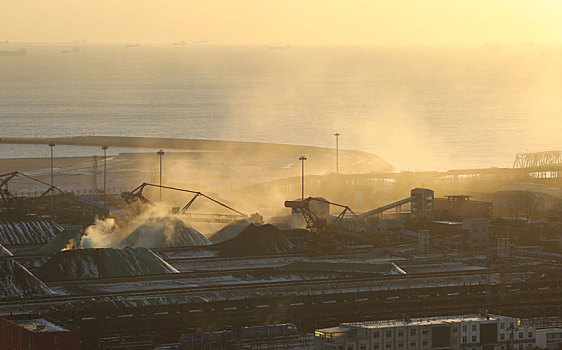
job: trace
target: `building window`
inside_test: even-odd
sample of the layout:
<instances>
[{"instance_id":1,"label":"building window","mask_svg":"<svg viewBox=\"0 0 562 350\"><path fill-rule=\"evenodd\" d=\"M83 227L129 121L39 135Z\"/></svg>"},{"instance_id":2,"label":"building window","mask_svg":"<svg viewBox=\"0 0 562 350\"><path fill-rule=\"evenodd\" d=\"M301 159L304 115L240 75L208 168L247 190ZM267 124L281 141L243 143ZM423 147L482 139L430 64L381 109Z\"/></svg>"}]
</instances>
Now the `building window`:
<instances>
[{"instance_id":1,"label":"building window","mask_svg":"<svg viewBox=\"0 0 562 350\"><path fill-rule=\"evenodd\" d=\"M366 345L361 345L360 348L360 350L366 350Z\"/></svg>"},{"instance_id":2,"label":"building window","mask_svg":"<svg viewBox=\"0 0 562 350\"><path fill-rule=\"evenodd\" d=\"M403 348L404 344L403 343L399 343L398 346L399 348Z\"/></svg>"},{"instance_id":3,"label":"building window","mask_svg":"<svg viewBox=\"0 0 562 350\"><path fill-rule=\"evenodd\" d=\"M347 348L347 350L353 350L353 345L349 345Z\"/></svg>"},{"instance_id":4,"label":"building window","mask_svg":"<svg viewBox=\"0 0 562 350\"><path fill-rule=\"evenodd\" d=\"M422 333L424 335L428 335L428 331L427 330L423 330Z\"/></svg>"},{"instance_id":5,"label":"building window","mask_svg":"<svg viewBox=\"0 0 562 350\"><path fill-rule=\"evenodd\" d=\"M415 329L411 329L410 331L410 335L415 336L417 334L417 330Z\"/></svg>"},{"instance_id":6,"label":"building window","mask_svg":"<svg viewBox=\"0 0 562 350\"><path fill-rule=\"evenodd\" d=\"M528 338L532 338L533 336L533 332L529 332L528 334Z\"/></svg>"},{"instance_id":7,"label":"building window","mask_svg":"<svg viewBox=\"0 0 562 350\"><path fill-rule=\"evenodd\" d=\"M465 343L467 343L467 336L463 336L462 338L462 342Z\"/></svg>"},{"instance_id":8,"label":"building window","mask_svg":"<svg viewBox=\"0 0 562 350\"><path fill-rule=\"evenodd\" d=\"M505 329L505 324L506 323L502 322L500 324L500 329Z\"/></svg>"},{"instance_id":9,"label":"building window","mask_svg":"<svg viewBox=\"0 0 562 350\"><path fill-rule=\"evenodd\" d=\"M386 331L385 333L385 337L388 338L390 338L392 334L391 331Z\"/></svg>"},{"instance_id":10,"label":"building window","mask_svg":"<svg viewBox=\"0 0 562 350\"><path fill-rule=\"evenodd\" d=\"M389 349L393 346L392 345L391 343L387 343L385 347L388 349Z\"/></svg>"},{"instance_id":11,"label":"building window","mask_svg":"<svg viewBox=\"0 0 562 350\"><path fill-rule=\"evenodd\" d=\"M405 334L404 333L401 329L399 332L398 330L398 336L401 337Z\"/></svg>"},{"instance_id":12,"label":"building window","mask_svg":"<svg viewBox=\"0 0 562 350\"><path fill-rule=\"evenodd\" d=\"M452 330L453 333L457 333L457 329L455 326Z\"/></svg>"},{"instance_id":13,"label":"building window","mask_svg":"<svg viewBox=\"0 0 562 350\"><path fill-rule=\"evenodd\" d=\"M473 332L476 331L477 328L476 325L472 325L472 327L471 327Z\"/></svg>"},{"instance_id":14,"label":"building window","mask_svg":"<svg viewBox=\"0 0 562 350\"><path fill-rule=\"evenodd\" d=\"M374 344L374 348L373 346L374 349L379 349L379 344Z\"/></svg>"},{"instance_id":15,"label":"building window","mask_svg":"<svg viewBox=\"0 0 562 350\"><path fill-rule=\"evenodd\" d=\"M374 333L373 331L373 338L379 338L379 331L375 331Z\"/></svg>"},{"instance_id":16,"label":"building window","mask_svg":"<svg viewBox=\"0 0 562 350\"><path fill-rule=\"evenodd\" d=\"M423 347L424 346L428 345L428 341L426 340L425 339L422 343Z\"/></svg>"},{"instance_id":17,"label":"building window","mask_svg":"<svg viewBox=\"0 0 562 350\"><path fill-rule=\"evenodd\" d=\"M462 327L462 331L465 332L467 331L467 325L463 325Z\"/></svg>"},{"instance_id":18,"label":"building window","mask_svg":"<svg viewBox=\"0 0 562 350\"><path fill-rule=\"evenodd\" d=\"M476 336L472 336L471 339L471 340L473 343L476 342Z\"/></svg>"},{"instance_id":19,"label":"building window","mask_svg":"<svg viewBox=\"0 0 562 350\"><path fill-rule=\"evenodd\" d=\"M522 332L521 331L518 335L518 336L521 340L524 336L524 333Z\"/></svg>"},{"instance_id":20,"label":"building window","mask_svg":"<svg viewBox=\"0 0 562 350\"><path fill-rule=\"evenodd\" d=\"M503 334L500 334L500 340L505 340L505 334L501 333Z\"/></svg>"},{"instance_id":21,"label":"building window","mask_svg":"<svg viewBox=\"0 0 562 350\"><path fill-rule=\"evenodd\" d=\"M410 342L410 347L416 347L416 342L414 341L412 342Z\"/></svg>"}]
</instances>

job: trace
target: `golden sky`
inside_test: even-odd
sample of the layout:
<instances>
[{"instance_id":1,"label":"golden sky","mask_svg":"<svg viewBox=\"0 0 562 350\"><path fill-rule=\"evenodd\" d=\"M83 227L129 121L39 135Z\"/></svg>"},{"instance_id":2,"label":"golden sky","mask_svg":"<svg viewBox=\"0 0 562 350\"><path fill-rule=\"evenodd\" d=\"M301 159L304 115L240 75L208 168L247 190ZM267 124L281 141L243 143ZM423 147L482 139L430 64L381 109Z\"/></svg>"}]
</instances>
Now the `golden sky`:
<instances>
[{"instance_id":1,"label":"golden sky","mask_svg":"<svg viewBox=\"0 0 562 350\"><path fill-rule=\"evenodd\" d=\"M457 44L480 44L486 42L500 42L506 44L518 44L526 42L547 43L562 43L562 0L324 0L0 0L0 40L23 41L68 41L85 38L91 42L155 42L168 43L172 41L207 39L212 43L229 44L258 44L280 42L296 45L363 45L396 43L440 45Z\"/></svg>"}]
</instances>

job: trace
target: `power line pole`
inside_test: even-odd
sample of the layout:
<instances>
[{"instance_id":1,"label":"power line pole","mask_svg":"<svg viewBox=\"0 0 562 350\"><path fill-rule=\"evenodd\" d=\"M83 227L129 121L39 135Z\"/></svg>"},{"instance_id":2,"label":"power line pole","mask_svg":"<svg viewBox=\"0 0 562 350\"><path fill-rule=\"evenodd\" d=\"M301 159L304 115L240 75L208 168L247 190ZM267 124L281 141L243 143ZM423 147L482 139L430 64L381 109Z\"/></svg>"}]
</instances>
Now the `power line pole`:
<instances>
[{"instance_id":1,"label":"power line pole","mask_svg":"<svg viewBox=\"0 0 562 350\"><path fill-rule=\"evenodd\" d=\"M56 146L52 140L48 145L50 148L50 154L51 180L51 188L50 186L51 200L52 210L54 211L55 204L54 201L54 175L53 156L53 148Z\"/></svg>"},{"instance_id":2,"label":"power line pole","mask_svg":"<svg viewBox=\"0 0 562 350\"><path fill-rule=\"evenodd\" d=\"M298 158L301 160L301 201L304 201L304 163L307 159L304 155Z\"/></svg>"},{"instance_id":3,"label":"power line pole","mask_svg":"<svg viewBox=\"0 0 562 350\"><path fill-rule=\"evenodd\" d=\"M103 186L103 201L104 215L107 210L106 205L106 168L107 152L108 146L106 145L102 145L101 147L104 153L104 167Z\"/></svg>"},{"instance_id":4,"label":"power line pole","mask_svg":"<svg viewBox=\"0 0 562 350\"><path fill-rule=\"evenodd\" d=\"M159 191L160 189L160 202L162 199L162 156L164 155L164 151L163 150L159 150L157 153L158 157L159 155L160 171L159 182L160 186Z\"/></svg>"},{"instance_id":5,"label":"power line pole","mask_svg":"<svg viewBox=\"0 0 562 350\"><path fill-rule=\"evenodd\" d=\"M340 134L339 133L335 133L334 135L336 138L336 174L339 174L339 138Z\"/></svg>"}]
</instances>

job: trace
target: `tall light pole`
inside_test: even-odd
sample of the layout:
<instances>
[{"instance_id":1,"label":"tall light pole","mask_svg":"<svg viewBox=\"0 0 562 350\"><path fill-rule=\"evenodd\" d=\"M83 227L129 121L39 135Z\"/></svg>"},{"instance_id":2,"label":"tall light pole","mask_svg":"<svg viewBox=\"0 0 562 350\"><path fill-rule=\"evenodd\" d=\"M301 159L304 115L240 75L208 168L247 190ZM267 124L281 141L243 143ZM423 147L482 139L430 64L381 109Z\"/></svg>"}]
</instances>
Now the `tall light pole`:
<instances>
[{"instance_id":1,"label":"tall light pole","mask_svg":"<svg viewBox=\"0 0 562 350\"><path fill-rule=\"evenodd\" d=\"M340 134L339 133L335 133L334 135L336 138L336 174L339 174L339 138Z\"/></svg>"},{"instance_id":2,"label":"tall light pole","mask_svg":"<svg viewBox=\"0 0 562 350\"><path fill-rule=\"evenodd\" d=\"M304 161L308 159L303 155L304 156L299 157L299 160L301 160L301 201L304 201Z\"/></svg>"},{"instance_id":3,"label":"tall light pole","mask_svg":"<svg viewBox=\"0 0 562 350\"><path fill-rule=\"evenodd\" d=\"M53 149L55 146L54 142L52 140L48 145L50 148L50 155L51 179L51 185L50 192L52 197L52 201L51 206L52 204L52 210L54 210L54 190L53 192L54 184L54 176L53 157Z\"/></svg>"},{"instance_id":4,"label":"tall light pole","mask_svg":"<svg viewBox=\"0 0 562 350\"><path fill-rule=\"evenodd\" d=\"M164 155L164 151L163 150L159 150L157 153L158 157L159 155L160 173L159 179L160 189L159 187L160 193L160 202L162 199L162 156Z\"/></svg>"},{"instance_id":5,"label":"tall light pole","mask_svg":"<svg viewBox=\"0 0 562 350\"><path fill-rule=\"evenodd\" d=\"M104 167L103 186L103 201L104 215L106 211L106 168L107 152L108 146L106 145L102 145L101 148L103 150L104 154Z\"/></svg>"}]
</instances>

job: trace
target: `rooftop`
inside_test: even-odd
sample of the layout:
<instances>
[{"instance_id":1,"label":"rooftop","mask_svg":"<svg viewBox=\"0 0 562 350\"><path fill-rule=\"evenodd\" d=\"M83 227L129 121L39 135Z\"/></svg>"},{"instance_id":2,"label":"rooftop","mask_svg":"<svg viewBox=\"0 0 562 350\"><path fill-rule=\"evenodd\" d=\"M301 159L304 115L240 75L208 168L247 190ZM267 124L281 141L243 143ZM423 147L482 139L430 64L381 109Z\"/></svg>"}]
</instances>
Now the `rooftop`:
<instances>
[{"instance_id":1,"label":"rooftop","mask_svg":"<svg viewBox=\"0 0 562 350\"><path fill-rule=\"evenodd\" d=\"M449 316L426 318L422 318L407 320L394 320L374 321L350 323L342 323L340 326L336 327L321 329L317 330L317 332L326 333L339 333L356 328L382 328L395 327L418 326L438 325L454 323L465 323L486 321L511 320L511 317L490 314L484 315L478 315L465 315Z\"/></svg>"},{"instance_id":2,"label":"rooftop","mask_svg":"<svg viewBox=\"0 0 562 350\"><path fill-rule=\"evenodd\" d=\"M36 319L19 319L13 320L15 319L9 320L12 322L24 328L28 331L41 333L52 332L68 332L69 330L43 318L38 318Z\"/></svg>"}]
</instances>

